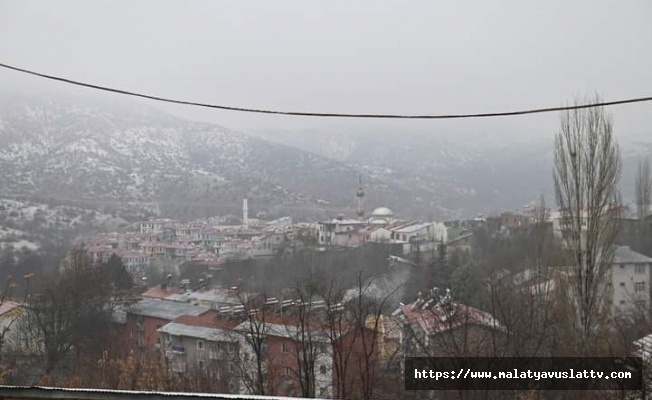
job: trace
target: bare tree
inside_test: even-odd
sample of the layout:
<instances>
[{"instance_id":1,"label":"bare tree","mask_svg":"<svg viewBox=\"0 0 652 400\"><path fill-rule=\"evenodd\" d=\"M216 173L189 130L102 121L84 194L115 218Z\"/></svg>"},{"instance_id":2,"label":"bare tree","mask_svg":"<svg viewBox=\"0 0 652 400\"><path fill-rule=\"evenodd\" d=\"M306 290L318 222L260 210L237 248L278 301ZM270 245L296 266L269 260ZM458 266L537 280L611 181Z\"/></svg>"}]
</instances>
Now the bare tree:
<instances>
[{"instance_id":1,"label":"bare tree","mask_svg":"<svg viewBox=\"0 0 652 400\"><path fill-rule=\"evenodd\" d=\"M333 393L333 398L349 398L349 393L347 379L352 356L352 352L346 351L342 338L347 333L348 327L347 321L344 317L344 307L342 301L344 297L345 289L336 284L333 279L321 288L321 297L324 299L327 311L325 316L326 320L328 338L333 352L333 380L334 384Z\"/></svg>"},{"instance_id":2,"label":"bare tree","mask_svg":"<svg viewBox=\"0 0 652 400\"><path fill-rule=\"evenodd\" d=\"M238 293L240 305L233 309L234 317L243 322L233 330L242 347L236 367L241 377L241 382L250 394L267 395L274 392L275 388L274 372L267 356L267 342L270 331L270 323L268 323L268 313L271 312L265 305L260 303L259 299L252 299L248 293Z\"/></svg>"},{"instance_id":3,"label":"bare tree","mask_svg":"<svg viewBox=\"0 0 652 400\"><path fill-rule=\"evenodd\" d=\"M389 371L385 366L395 361L396 352L388 351L389 346L385 346L385 317L392 311L390 302L394 295L401 287L396 287L388 292L376 290L376 280L372 278L364 279L363 273L359 271L355 286L345 291L334 290L332 282L325 298L328 305L327 321L327 330L333 350L333 364L334 398L352 398L371 399L388 390L390 386L396 387L398 383L391 384Z\"/></svg>"},{"instance_id":4,"label":"bare tree","mask_svg":"<svg viewBox=\"0 0 652 400\"><path fill-rule=\"evenodd\" d=\"M10 276L6 282L4 289L0 293L0 307L5 310L0 323L0 382L4 382L12 373L16 366L15 353L19 350L17 347L15 331L22 313L22 308L21 304L12 301L12 295L16 285ZM26 283L25 298L29 292L29 281L34 274L29 274L24 277Z\"/></svg>"},{"instance_id":5,"label":"bare tree","mask_svg":"<svg viewBox=\"0 0 652 400\"><path fill-rule=\"evenodd\" d=\"M635 186L638 223L635 231L636 235L633 241L636 246L636 250L649 255L652 248L652 240L650 237L650 224L647 218L650 212L650 208L652 200L652 176L649 159L639 160Z\"/></svg>"},{"instance_id":6,"label":"bare tree","mask_svg":"<svg viewBox=\"0 0 652 400\"><path fill-rule=\"evenodd\" d=\"M563 228L566 233L565 244L571 255L573 269L569 275L568 285L577 313L574 323L579 335L580 349L586 352L608 305L605 287L608 272L613 260L614 244L619 228L620 200L618 186L621 168L619 148L614 137L612 119L601 106L567 111L562 114L560 131L556 136L554 153L555 165L553 176L557 203L562 213ZM592 101L596 103L601 99L596 97Z\"/></svg>"},{"instance_id":7,"label":"bare tree","mask_svg":"<svg viewBox=\"0 0 652 400\"><path fill-rule=\"evenodd\" d=\"M89 372L88 366L81 366L85 363L93 366L104 350L114 342L112 317L117 308L129 301L130 297L129 288L132 281L121 262L115 263L97 264L92 262L85 249L80 248L73 251L64 262L62 270L49 276L41 276L41 288L39 293L29 297L24 306L25 315L19 322L20 339L22 347L29 354L40 356L39 363L43 368L45 374L50 374L58 370L64 360L70 357L76 361L81 371Z\"/></svg>"},{"instance_id":8,"label":"bare tree","mask_svg":"<svg viewBox=\"0 0 652 400\"><path fill-rule=\"evenodd\" d=\"M286 328L288 332L288 336L293 339L298 370L297 371L302 397L311 398L316 397L319 383L317 367L326 356L332 360L332 354L327 348L329 343L323 316L326 306L324 301L318 299L316 282L312 276L307 281L298 284L297 291L298 296L297 305L291 319L288 319Z\"/></svg>"},{"instance_id":9,"label":"bare tree","mask_svg":"<svg viewBox=\"0 0 652 400\"><path fill-rule=\"evenodd\" d=\"M652 177L649 160L647 158L644 160L639 160L638 164L638 168L635 185L637 210L638 221L643 221L650 211L650 207L652 194Z\"/></svg>"}]
</instances>

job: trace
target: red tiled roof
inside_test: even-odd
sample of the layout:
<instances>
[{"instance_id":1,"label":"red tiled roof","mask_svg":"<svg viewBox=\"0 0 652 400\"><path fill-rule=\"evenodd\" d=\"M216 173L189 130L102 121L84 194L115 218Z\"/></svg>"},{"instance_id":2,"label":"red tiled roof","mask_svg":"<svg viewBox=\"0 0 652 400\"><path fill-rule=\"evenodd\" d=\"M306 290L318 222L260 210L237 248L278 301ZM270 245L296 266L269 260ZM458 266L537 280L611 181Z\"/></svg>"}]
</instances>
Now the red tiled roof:
<instances>
[{"instance_id":1,"label":"red tiled roof","mask_svg":"<svg viewBox=\"0 0 652 400\"><path fill-rule=\"evenodd\" d=\"M424 309L417 307L413 303L399 307L411 324L417 324L424 333L433 334L453 330L468 324L480 325L499 329L500 327L493 317L487 313L466 305L458 304L454 304L451 308L455 311L452 317L448 318L444 310L439 307L431 307Z\"/></svg>"},{"instance_id":2,"label":"red tiled roof","mask_svg":"<svg viewBox=\"0 0 652 400\"><path fill-rule=\"evenodd\" d=\"M327 324L313 319L313 320L302 321L299 317L292 315L287 315L279 314L272 312L266 312L264 315L264 320L266 324L272 324L288 326L305 326L315 330L327 330L328 327Z\"/></svg>"}]
</instances>

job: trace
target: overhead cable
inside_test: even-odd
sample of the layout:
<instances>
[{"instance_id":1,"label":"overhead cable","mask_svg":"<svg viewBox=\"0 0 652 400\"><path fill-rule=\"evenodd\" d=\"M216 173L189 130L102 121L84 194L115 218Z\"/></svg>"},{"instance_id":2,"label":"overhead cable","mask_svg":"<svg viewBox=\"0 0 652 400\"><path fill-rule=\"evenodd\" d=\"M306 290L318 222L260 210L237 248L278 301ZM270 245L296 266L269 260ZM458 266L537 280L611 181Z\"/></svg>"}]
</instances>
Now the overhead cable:
<instances>
[{"instance_id":1,"label":"overhead cable","mask_svg":"<svg viewBox=\"0 0 652 400\"><path fill-rule=\"evenodd\" d=\"M285 111L239 107L180 100L140 93L98 85L46 74L1 63L0 67L56 81L93 89L142 98L169 103L240 112L308 117L355 118L378 119L460 119L481 118L515 116L522 115L554 112L637 103L652 101L652 96L604 102L590 103L568 106L552 107L500 112L451 114L417 115L385 114L365 114L310 112Z\"/></svg>"}]
</instances>

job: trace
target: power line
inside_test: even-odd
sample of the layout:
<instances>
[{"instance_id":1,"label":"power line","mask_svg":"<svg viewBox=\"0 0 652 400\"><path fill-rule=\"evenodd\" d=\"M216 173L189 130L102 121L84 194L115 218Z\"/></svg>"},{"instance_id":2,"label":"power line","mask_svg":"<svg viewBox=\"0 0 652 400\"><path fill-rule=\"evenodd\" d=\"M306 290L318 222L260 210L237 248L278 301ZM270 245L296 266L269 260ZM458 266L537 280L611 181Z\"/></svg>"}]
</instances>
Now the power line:
<instances>
[{"instance_id":1,"label":"power line","mask_svg":"<svg viewBox=\"0 0 652 400\"><path fill-rule=\"evenodd\" d=\"M285 111L246 108L178 100L134 92L81 82L69 79L37 72L1 63L0 67L52 80L93 89L169 103L186 105L231 111L292 116L315 117L358 118L397 119L462 119L496 117L513 116L591 108L627 104L652 101L652 96L605 102L568 106L543 108L513 111L489 113L455 114L427 115L374 114L325 113Z\"/></svg>"}]
</instances>

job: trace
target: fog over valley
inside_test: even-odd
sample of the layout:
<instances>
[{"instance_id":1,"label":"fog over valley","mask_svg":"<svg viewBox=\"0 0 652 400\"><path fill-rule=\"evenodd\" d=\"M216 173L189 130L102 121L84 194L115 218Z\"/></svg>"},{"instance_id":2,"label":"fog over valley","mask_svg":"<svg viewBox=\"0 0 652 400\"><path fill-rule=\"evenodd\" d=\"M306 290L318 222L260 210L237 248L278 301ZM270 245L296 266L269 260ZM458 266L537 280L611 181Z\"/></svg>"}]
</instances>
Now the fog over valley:
<instances>
[{"instance_id":1,"label":"fog over valley","mask_svg":"<svg viewBox=\"0 0 652 400\"><path fill-rule=\"evenodd\" d=\"M652 2L595 0L528 2L509 0L307 2L302 0L252 1L0 0L0 399L77 398L96 400L170 396L180 399L303 398L352 400L505 399L533 400L646 398L652 387L652 91L647 85L652 69ZM532 379L529 370L570 373L572 379ZM455 379L426 379L432 371L455 371ZM575 371L596 371L609 379L580 378Z\"/></svg>"}]
</instances>

